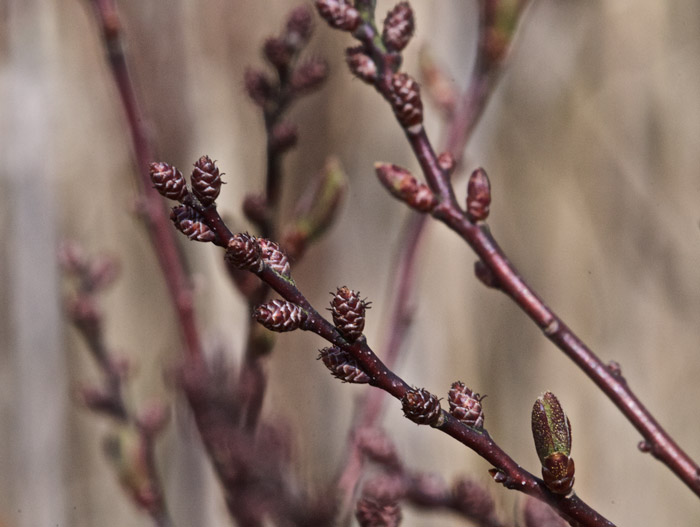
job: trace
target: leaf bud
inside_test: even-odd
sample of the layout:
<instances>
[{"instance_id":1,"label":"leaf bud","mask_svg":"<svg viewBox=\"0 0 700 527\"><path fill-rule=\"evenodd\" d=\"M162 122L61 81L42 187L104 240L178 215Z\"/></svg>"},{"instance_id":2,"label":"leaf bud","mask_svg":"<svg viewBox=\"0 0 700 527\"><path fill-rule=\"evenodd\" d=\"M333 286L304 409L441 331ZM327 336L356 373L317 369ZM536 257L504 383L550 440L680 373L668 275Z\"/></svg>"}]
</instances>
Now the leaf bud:
<instances>
[{"instance_id":1,"label":"leaf bud","mask_svg":"<svg viewBox=\"0 0 700 527\"><path fill-rule=\"evenodd\" d=\"M550 392L546 392L538 398L533 407L532 414L532 430L538 456L541 462L543 479L547 487L553 492L559 494L569 494L574 482L574 461L569 457L571 449L571 425L555 395Z\"/></svg>"},{"instance_id":2,"label":"leaf bud","mask_svg":"<svg viewBox=\"0 0 700 527\"><path fill-rule=\"evenodd\" d=\"M471 222L483 221L488 218L491 200L491 189L489 179L484 169L478 168L471 173L468 184L466 204L467 208L467 214Z\"/></svg>"},{"instance_id":3,"label":"leaf bud","mask_svg":"<svg viewBox=\"0 0 700 527\"><path fill-rule=\"evenodd\" d=\"M437 204L437 199L431 190L423 183L418 182L411 174L410 172L396 165L384 163L375 163L375 170L380 181L391 194L405 202L413 208L421 212L430 212Z\"/></svg>"}]
</instances>

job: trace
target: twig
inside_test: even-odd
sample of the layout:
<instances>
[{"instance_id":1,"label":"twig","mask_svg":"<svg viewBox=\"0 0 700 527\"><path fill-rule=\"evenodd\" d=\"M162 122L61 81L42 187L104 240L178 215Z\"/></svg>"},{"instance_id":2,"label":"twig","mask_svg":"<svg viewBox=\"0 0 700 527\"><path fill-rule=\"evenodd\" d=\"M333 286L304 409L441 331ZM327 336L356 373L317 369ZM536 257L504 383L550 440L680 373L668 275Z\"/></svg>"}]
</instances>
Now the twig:
<instances>
[{"instance_id":1,"label":"twig","mask_svg":"<svg viewBox=\"0 0 700 527\"><path fill-rule=\"evenodd\" d=\"M449 164L450 173L460 165L465 148L500 79L509 50L509 39L501 43L498 55L494 56L490 46L496 18L491 0L480 0L479 8L478 48L476 58L467 87L463 92L456 110L449 115L446 134L445 162ZM399 249L391 268L398 269L393 290L397 291L391 302L391 308L384 349L385 362L392 368L402 348L409 328L413 309L412 299L414 288L415 262L428 219L426 215L411 213L404 226L398 242ZM350 451L338 483L344 507L347 511L357 481L361 473L362 461L354 441L350 441ZM382 392L372 391L367 394L359 404L360 410L352 431L373 426L378 418L383 398ZM527 0L522 0L511 23L516 27Z\"/></svg>"},{"instance_id":2,"label":"twig","mask_svg":"<svg viewBox=\"0 0 700 527\"><path fill-rule=\"evenodd\" d=\"M97 296L101 290L110 285L116 276L116 262L106 257L90 261L76 244L65 243L58 257L66 274L78 280L74 296L66 301L66 310L76 328L85 341L102 374L103 382L98 386L84 386L80 392L84 404L93 412L105 415L115 420L117 425L105 442L105 452L122 484L136 506L148 513L157 527L170 527L172 523L168 512L162 485L155 463L155 441L168 419L167 411L159 404L152 405L147 411L139 414L127 405L123 396L127 365L115 357L106 343L103 328L103 317L98 306Z\"/></svg>"},{"instance_id":3,"label":"twig","mask_svg":"<svg viewBox=\"0 0 700 527\"><path fill-rule=\"evenodd\" d=\"M252 272L284 298L288 303L272 300L262 311L272 324L267 328L282 331L301 329L315 333L352 357L358 364L363 374L369 377L370 384L383 390L400 400L415 392L411 386L384 364L368 345L363 335L351 342L332 324L320 315L296 286L288 274L289 268L285 261L281 267L275 259L263 258L260 243L249 235L232 233L213 206L203 207L195 202L189 202L188 206L195 210L213 234L207 241L212 241L217 245L228 248L226 259L228 265ZM520 467L492 440L486 431L480 431L468 426L445 412L440 412L439 422L434 423L435 427L466 445L497 468L493 470L494 479L508 488L520 491L544 501L554 507L574 525L597 526L612 526L613 524L587 505L575 495L563 496L554 494L545 487L542 481Z\"/></svg>"},{"instance_id":4,"label":"twig","mask_svg":"<svg viewBox=\"0 0 700 527\"><path fill-rule=\"evenodd\" d=\"M136 160L136 171L140 185L142 214L169 291L178 318L179 326L187 354L192 357L202 358L201 342L193 304L193 288L175 240L169 220L161 198L154 189L149 176L148 165L155 158L154 151L146 126L146 120L139 107L123 50L121 25L114 0L89 0L101 29L101 34L107 53L111 73L118 90L121 104L125 113Z\"/></svg>"}]
</instances>

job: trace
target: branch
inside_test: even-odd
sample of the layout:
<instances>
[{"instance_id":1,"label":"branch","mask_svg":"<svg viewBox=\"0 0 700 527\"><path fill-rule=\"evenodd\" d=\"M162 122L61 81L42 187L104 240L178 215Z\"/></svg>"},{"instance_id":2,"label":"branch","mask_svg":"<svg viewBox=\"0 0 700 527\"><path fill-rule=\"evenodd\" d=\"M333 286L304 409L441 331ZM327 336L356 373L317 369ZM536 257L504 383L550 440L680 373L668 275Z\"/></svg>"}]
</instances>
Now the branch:
<instances>
[{"instance_id":1,"label":"branch","mask_svg":"<svg viewBox=\"0 0 700 527\"><path fill-rule=\"evenodd\" d=\"M422 124L422 104L418 85L406 74L397 72L401 58L386 45L386 38L380 35L375 25L372 9L361 11L361 20L350 30L362 44L362 48L355 51L356 65L362 57L365 66L362 71L350 63L351 70L362 79L372 84L391 105L398 120L419 163L428 187L415 181L409 173L400 168L381 164L376 167L381 180L394 195L412 207L431 214L459 234L480 258L479 271L490 283L505 292L543 331L548 338L583 370L602 390L643 436L642 451L648 451L673 471L696 495L700 496L700 468L675 442L639 400L616 369L606 366L540 298L522 278L500 248L483 222L487 218L491 191L482 187L478 195L468 196L467 210L462 210L456 200L448 171L442 167ZM473 174L472 179L478 178L483 183L486 173L480 170ZM367 69L368 60L374 67L372 75L362 75ZM476 201L478 212L472 211L469 201L473 197ZM331 1L319 0L316 5L332 3ZM332 26L342 29L327 18ZM477 203L487 199L488 203Z\"/></svg>"},{"instance_id":2,"label":"branch","mask_svg":"<svg viewBox=\"0 0 700 527\"><path fill-rule=\"evenodd\" d=\"M120 101L125 114L136 162L136 171L140 188L140 209L166 282L178 320L178 324L187 354L201 359L202 351L198 327L194 312L193 288L169 223L168 216L158 192L153 189L148 170L149 163L155 158L154 151L146 126L146 120L139 107L123 50L122 29L114 0L89 0L101 30L102 39L106 50L111 73L119 93Z\"/></svg>"},{"instance_id":3,"label":"branch","mask_svg":"<svg viewBox=\"0 0 700 527\"><path fill-rule=\"evenodd\" d=\"M274 242L264 239L258 240L246 234L233 234L218 213L214 204L203 206L195 200L185 198L181 207L191 210L186 221L175 222L175 227L195 240L211 242L226 249L226 262L228 266L251 272L285 299L273 300L256 308L255 318L269 329L280 332L299 329L313 332L332 344L334 348L324 350L339 368L333 373L337 376L347 375L347 382L366 382L385 391L401 401L407 416L420 424L430 424L464 444L496 467L492 472L495 480L508 488L520 491L544 501L554 507L573 524L598 527L614 525L573 494L568 496L558 495L547 489L542 481L523 469L492 440L486 431L469 426L440 409L438 399L424 390L416 390L384 364L369 346L361 334L364 323L364 304L356 293L344 287L339 289L333 304L336 327L320 315L297 287L291 276L288 262L279 249L268 250ZM419 413L423 410L422 397L434 402L428 421L420 415L411 415L411 408ZM190 217L197 217L197 228L193 229ZM362 305L361 314L352 310ZM347 358L342 362L340 358L344 353ZM339 314L336 309L346 310Z\"/></svg>"}]
</instances>

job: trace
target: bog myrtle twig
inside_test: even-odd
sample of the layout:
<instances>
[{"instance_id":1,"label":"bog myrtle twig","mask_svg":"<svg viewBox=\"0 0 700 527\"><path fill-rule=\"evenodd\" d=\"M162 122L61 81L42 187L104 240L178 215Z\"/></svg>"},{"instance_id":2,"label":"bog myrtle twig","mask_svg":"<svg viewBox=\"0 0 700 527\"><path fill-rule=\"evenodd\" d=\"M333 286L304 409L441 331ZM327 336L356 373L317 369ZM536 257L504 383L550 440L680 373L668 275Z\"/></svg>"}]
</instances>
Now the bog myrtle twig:
<instances>
[{"instance_id":1,"label":"bog myrtle twig","mask_svg":"<svg viewBox=\"0 0 700 527\"><path fill-rule=\"evenodd\" d=\"M128 373L128 366L126 362L117 358L106 343L103 330L104 323L97 296L114 281L118 272L115 260L107 257L90 260L79 245L65 242L58 256L66 275L76 281L75 292L66 298L66 311L73 324L84 340L102 375L102 385L91 385L82 387L79 392L83 402L91 411L108 416L116 423L104 442L105 453L122 485L136 506L150 515L156 527L170 527L172 523L166 505L162 484L155 463L155 441L168 420L168 413L162 403L154 403L139 414L126 403L123 394Z\"/></svg>"},{"instance_id":2,"label":"bog myrtle twig","mask_svg":"<svg viewBox=\"0 0 700 527\"><path fill-rule=\"evenodd\" d=\"M284 299L270 301L256 308L255 318L269 330L280 332L300 329L313 332L328 341L340 352L346 354L343 369L351 372L358 368L369 377L369 384L385 391L401 401L405 416L417 423L430 425L460 441L494 465L493 474L495 480L508 488L515 489L544 501L554 507L573 524L592 526L609 526L613 525L574 494L562 496L550 491L541 480L523 469L494 442L485 430L478 430L441 410L438 398L426 390L413 388L384 364L369 346L364 336L359 334L366 305L356 292L344 287L339 289L331 305L335 325L322 317L296 286L286 261L281 261L279 253L264 250L273 242L258 239L243 233L235 234L231 231L213 206L204 207L196 201L184 198L185 205L213 235L208 241L226 249L225 262L230 266L253 273ZM175 219L175 227L186 235L190 231L189 224Z\"/></svg>"},{"instance_id":3,"label":"bog myrtle twig","mask_svg":"<svg viewBox=\"0 0 700 527\"><path fill-rule=\"evenodd\" d=\"M637 398L622 376L602 362L560 318L552 311L523 279L507 258L483 221L487 216L477 217L460 207L456 199L448 171L443 168L422 124L422 104L419 87L407 74L399 72L400 57L378 30L374 21L374 3L370 1L357 1L355 5L361 20L349 30L362 44L361 48L353 48L354 60L349 67L357 76L373 85L390 104L419 163L428 188L433 194L435 204L428 212L459 234L480 258L477 269L479 277L507 294L542 330L549 339L581 368L584 372L611 400L643 436L642 450L650 452L673 471L696 495L700 496L700 467L675 442ZM425 203L430 201L421 185L405 169L387 164L376 164L376 170L380 180L392 194L416 210L425 210ZM484 199L483 185L477 185L480 196L469 195L467 199ZM321 5L340 3L329 0L318 0L317 4L322 15ZM325 17L332 27L343 29L336 21ZM484 171L475 171L472 178L483 178ZM455 139L453 143L458 146L463 141ZM362 74L370 69L374 75Z\"/></svg>"}]
</instances>

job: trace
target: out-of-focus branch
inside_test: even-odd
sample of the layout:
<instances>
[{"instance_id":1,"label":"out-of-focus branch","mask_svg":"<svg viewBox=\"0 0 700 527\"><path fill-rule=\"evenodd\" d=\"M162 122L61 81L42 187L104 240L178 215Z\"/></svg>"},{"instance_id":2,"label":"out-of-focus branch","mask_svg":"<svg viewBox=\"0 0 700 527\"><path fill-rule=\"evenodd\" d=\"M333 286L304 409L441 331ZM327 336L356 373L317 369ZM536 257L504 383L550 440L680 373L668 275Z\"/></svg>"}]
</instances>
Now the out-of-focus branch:
<instances>
[{"instance_id":1,"label":"out-of-focus branch","mask_svg":"<svg viewBox=\"0 0 700 527\"><path fill-rule=\"evenodd\" d=\"M125 114L136 163L136 173L140 189L138 203L167 285L178 320L178 324L187 354L201 359L202 351L198 326L195 316L192 284L186 270L186 266L175 241L164 205L158 193L153 188L149 175L148 167L155 157L153 146L147 130L146 119L141 111L124 55L122 39L122 28L114 0L89 0L100 28L107 55L111 73L119 94L119 101Z\"/></svg>"},{"instance_id":2,"label":"out-of-focus branch","mask_svg":"<svg viewBox=\"0 0 700 527\"><path fill-rule=\"evenodd\" d=\"M81 387L80 394L83 402L91 411L111 417L117 423L104 441L105 453L124 489L138 507L148 513L157 527L170 527L172 523L167 508L162 484L155 463L155 441L167 422L168 413L160 403L153 404L143 412L138 413L128 406L123 396L128 370L126 362L115 357L105 341L103 329L104 321L98 302L98 294L113 282L117 274L116 260L106 257L90 261L76 244L65 243L58 256L66 274L76 282L75 292L66 299L66 311L75 327L83 338L102 375L102 384Z\"/></svg>"}]
</instances>

